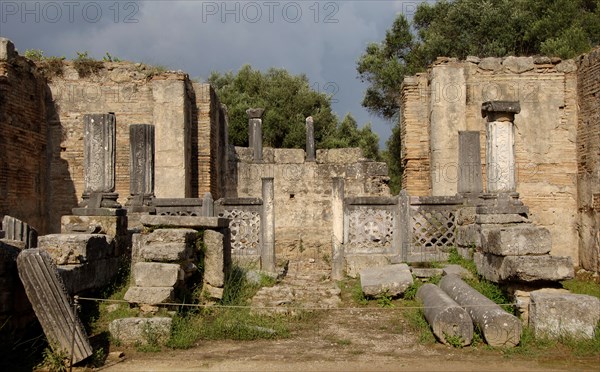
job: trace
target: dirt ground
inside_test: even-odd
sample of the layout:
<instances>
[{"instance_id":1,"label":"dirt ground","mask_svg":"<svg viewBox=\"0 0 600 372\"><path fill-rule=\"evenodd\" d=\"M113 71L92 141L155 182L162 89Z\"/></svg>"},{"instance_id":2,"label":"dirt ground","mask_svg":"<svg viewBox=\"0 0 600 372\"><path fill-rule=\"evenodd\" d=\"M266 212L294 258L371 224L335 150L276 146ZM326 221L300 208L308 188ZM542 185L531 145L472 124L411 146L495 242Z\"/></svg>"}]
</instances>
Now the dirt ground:
<instances>
[{"instance_id":1,"label":"dirt ground","mask_svg":"<svg viewBox=\"0 0 600 372\"><path fill-rule=\"evenodd\" d=\"M483 345L461 349L457 349L437 344L420 345L417 335L405 329L400 308L373 308L327 310L313 316L306 326L296 329L290 338L278 340L240 341L200 341L195 348L184 350L170 350L157 353L141 353L133 349L122 349L125 353L125 360L103 369L110 372L123 371L441 371L562 371L567 370L600 371L600 358L567 358L563 355L537 356L506 355L500 350L492 350Z\"/></svg>"}]
</instances>

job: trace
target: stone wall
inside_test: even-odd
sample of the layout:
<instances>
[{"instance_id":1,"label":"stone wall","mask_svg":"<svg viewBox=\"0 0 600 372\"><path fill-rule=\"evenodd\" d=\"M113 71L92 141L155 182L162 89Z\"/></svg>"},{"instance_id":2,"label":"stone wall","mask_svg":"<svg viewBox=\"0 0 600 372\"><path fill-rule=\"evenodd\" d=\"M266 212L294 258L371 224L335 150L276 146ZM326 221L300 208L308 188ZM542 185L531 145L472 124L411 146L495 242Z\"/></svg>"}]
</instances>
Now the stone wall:
<instances>
[{"instance_id":1,"label":"stone wall","mask_svg":"<svg viewBox=\"0 0 600 372\"><path fill-rule=\"evenodd\" d=\"M316 162L305 161L305 151L301 149L281 149L263 148L263 162L255 163L253 159L253 149L237 147L229 157L231 176L228 183L234 187L229 189L230 197L261 197L262 177L274 177L274 183L276 254L277 258L300 254L306 251L310 254L320 254L317 258L321 259L323 254L331 258L332 226L332 177L343 177L345 182L345 195L349 197L368 196L389 196L387 169L386 163L374 162L364 158L360 149L345 149L317 150Z\"/></svg>"},{"instance_id":2,"label":"stone wall","mask_svg":"<svg viewBox=\"0 0 600 372\"><path fill-rule=\"evenodd\" d=\"M0 37L0 134L0 194L0 218L5 215L10 215L26 222L41 232L47 231L46 218L48 211L46 203L47 149L46 99L47 95L45 81L31 62L17 55L11 42Z\"/></svg>"},{"instance_id":3,"label":"stone wall","mask_svg":"<svg viewBox=\"0 0 600 372\"><path fill-rule=\"evenodd\" d=\"M405 168L404 186L410 195L455 195L457 189L458 131L479 131L481 135L481 158L485 185L485 121L481 116L481 103L491 100L519 100L523 111L515 117L516 137L517 191L526 205L530 207L530 217L536 223L549 229L552 234L553 245L552 254L571 256L577 265L577 169L576 146L577 110L577 67L574 61L543 57L530 57L484 58L470 57L465 61L448 58L438 58L427 73L407 78L402 87L402 106L401 133L408 133L403 144L402 161Z\"/></svg>"},{"instance_id":4,"label":"stone wall","mask_svg":"<svg viewBox=\"0 0 600 372\"><path fill-rule=\"evenodd\" d=\"M221 106L213 90L206 84L192 83L187 75L181 72L167 72L157 73L155 69L138 63L120 62L103 63L100 71L81 78L71 62L63 62L63 75L53 77L49 84L56 113L49 122L49 149L52 156L50 167L49 207L52 212L49 221L49 229L52 233L60 230L60 215L70 214L83 192L83 114L115 112L117 127L116 166L116 190L122 205L129 196L129 166L130 159L129 124L152 124L156 126L155 179L155 196L163 198L201 197L206 192L216 192L218 188L216 173L219 165L215 147L223 133L218 127L224 123L219 116Z\"/></svg>"},{"instance_id":5,"label":"stone wall","mask_svg":"<svg viewBox=\"0 0 600 372\"><path fill-rule=\"evenodd\" d=\"M579 250L580 265L587 270L600 271L600 123L600 106L599 102L600 86L600 47L589 54L581 57L578 61L579 70L578 77L579 119L577 129L578 192L579 232Z\"/></svg>"}]
</instances>

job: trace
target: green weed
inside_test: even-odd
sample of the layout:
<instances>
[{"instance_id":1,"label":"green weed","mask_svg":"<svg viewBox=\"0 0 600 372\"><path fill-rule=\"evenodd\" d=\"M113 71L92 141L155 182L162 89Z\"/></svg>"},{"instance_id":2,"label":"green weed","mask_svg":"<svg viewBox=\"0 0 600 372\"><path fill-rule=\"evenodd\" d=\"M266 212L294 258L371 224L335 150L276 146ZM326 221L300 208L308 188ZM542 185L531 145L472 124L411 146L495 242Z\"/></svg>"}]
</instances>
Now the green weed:
<instances>
[{"instance_id":1,"label":"green weed","mask_svg":"<svg viewBox=\"0 0 600 372\"><path fill-rule=\"evenodd\" d=\"M89 56L87 51L83 52L76 52L77 56L73 61L73 65L78 74L82 78L93 74L97 74L104 66L103 61L98 61L94 59Z\"/></svg>"},{"instance_id":2,"label":"green weed","mask_svg":"<svg viewBox=\"0 0 600 372\"><path fill-rule=\"evenodd\" d=\"M571 292L577 294L583 294L593 296L600 298L600 284L590 281L578 279L572 279L561 282L562 286L567 289Z\"/></svg>"}]
</instances>

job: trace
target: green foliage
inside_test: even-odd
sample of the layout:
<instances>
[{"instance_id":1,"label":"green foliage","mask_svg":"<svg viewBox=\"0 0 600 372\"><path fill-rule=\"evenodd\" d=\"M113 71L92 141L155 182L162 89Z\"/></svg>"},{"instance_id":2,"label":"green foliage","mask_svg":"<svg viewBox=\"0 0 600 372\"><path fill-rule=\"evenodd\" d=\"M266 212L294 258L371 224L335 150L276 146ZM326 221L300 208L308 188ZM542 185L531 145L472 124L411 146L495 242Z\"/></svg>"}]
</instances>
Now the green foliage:
<instances>
[{"instance_id":1,"label":"green foliage","mask_svg":"<svg viewBox=\"0 0 600 372\"><path fill-rule=\"evenodd\" d=\"M567 289L571 292L577 294L583 294L593 296L600 298L600 284L596 283L592 281L577 279L572 279L561 282L562 286Z\"/></svg>"},{"instance_id":2,"label":"green foliage","mask_svg":"<svg viewBox=\"0 0 600 372\"><path fill-rule=\"evenodd\" d=\"M66 372L69 360L67 352L63 350L57 351L50 347L46 347L43 352L43 361L39 367L48 369L51 372Z\"/></svg>"},{"instance_id":3,"label":"green foliage","mask_svg":"<svg viewBox=\"0 0 600 372\"><path fill-rule=\"evenodd\" d=\"M364 306L368 304L368 300L365 296L361 285L360 280L356 280L354 284L351 289L351 296L353 301L357 304L362 305Z\"/></svg>"},{"instance_id":4,"label":"green foliage","mask_svg":"<svg viewBox=\"0 0 600 372\"><path fill-rule=\"evenodd\" d=\"M318 148L361 147L366 158L379 159L378 138L368 124L359 130L356 122L349 113L341 123L331 109L331 97L323 93L315 91L310 87L308 79L305 75L292 75L284 69L271 68L264 73L245 64L236 74L232 72L223 73L213 72L207 80L216 90L222 103L226 104L229 117L229 141L236 146L248 146L248 118L246 112L248 108L266 108L263 117L263 142L265 146L277 148L304 148L306 144L305 119L309 116L313 116L315 128L315 141Z\"/></svg>"},{"instance_id":5,"label":"green foliage","mask_svg":"<svg viewBox=\"0 0 600 372\"><path fill-rule=\"evenodd\" d=\"M394 305L392 302L392 298L387 292L385 293L379 297L378 296L377 302L379 306L383 308L387 308L394 307Z\"/></svg>"},{"instance_id":6,"label":"green foliage","mask_svg":"<svg viewBox=\"0 0 600 372\"><path fill-rule=\"evenodd\" d=\"M477 268L473 260L466 259L460 255L454 246L449 252L448 263L453 264L457 264L468 270L474 277L478 276Z\"/></svg>"},{"instance_id":7,"label":"green foliage","mask_svg":"<svg viewBox=\"0 0 600 372\"><path fill-rule=\"evenodd\" d=\"M41 61L45 58L44 55L44 51L43 51L39 49L28 49L24 52L24 56L29 59L33 61Z\"/></svg>"},{"instance_id":8,"label":"green foliage","mask_svg":"<svg viewBox=\"0 0 600 372\"><path fill-rule=\"evenodd\" d=\"M103 61L106 62L121 62L121 59L117 58L118 57L113 56L108 52L105 53L107 54L103 57Z\"/></svg>"},{"instance_id":9,"label":"green foliage","mask_svg":"<svg viewBox=\"0 0 600 372\"><path fill-rule=\"evenodd\" d=\"M37 49L29 49L25 51L24 56L29 59L37 63L39 69L44 76L50 81L54 76L63 76L63 61L66 57L45 56L44 51Z\"/></svg>"},{"instance_id":10,"label":"green foliage","mask_svg":"<svg viewBox=\"0 0 600 372\"><path fill-rule=\"evenodd\" d=\"M98 61L94 59L89 56L87 51L83 52L76 52L77 56L73 61L74 67L80 77L85 77L93 74L97 74L104 66L103 61Z\"/></svg>"},{"instance_id":11,"label":"green foliage","mask_svg":"<svg viewBox=\"0 0 600 372\"><path fill-rule=\"evenodd\" d=\"M462 337L459 335L450 335L446 333L444 333L444 337L446 341L451 346L455 348L462 348L464 343Z\"/></svg>"},{"instance_id":12,"label":"green foliage","mask_svg":"<svg viewBox=\"0 0 600 372\"><path fill-rule=\"evenodd\" d=\"M403 304L405 308L404 311L406 322L406 331L417 333L419 336L419 342L422 344L434 344L436 340L425 317L422 308L417 308L423 305L417 301L404 301Z\"/></svg>"}]
</instances>

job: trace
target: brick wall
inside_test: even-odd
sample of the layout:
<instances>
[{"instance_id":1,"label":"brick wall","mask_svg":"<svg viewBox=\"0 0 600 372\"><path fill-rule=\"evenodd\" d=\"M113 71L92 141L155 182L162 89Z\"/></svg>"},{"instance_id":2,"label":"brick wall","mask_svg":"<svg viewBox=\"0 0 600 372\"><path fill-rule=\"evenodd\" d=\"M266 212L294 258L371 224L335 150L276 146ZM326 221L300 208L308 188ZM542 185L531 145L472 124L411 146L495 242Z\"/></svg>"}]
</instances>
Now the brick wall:
<instances>
[{"instance_id":1,"label":"brick wall","mask_svg":"<svg viewBox=\"0 0 600 372\"><path fill-rule=\"evenodd\" d=\"M587 270L600 271L600 122L600 47L587 55L581 56L578 60L578 78L579 118L577 128L578 195L579 229L579 251L580 265Z\"/></svg>"},{"instance_id":2,"label":"brick wall","mask_svg":"<svg viewBox=\"0 0 600 372\"><path fill-rule=\"evenodd\" d=\"M490 100L520 100L522 111L515 118L515 137L517 189L524 203L530 207L530 217L537 223L548 228L552 233L554 255L569 255L578 263L577 210L577 177L576 132L578 116L577 112L577 65L571 60L525 57L470 59L466 62L450 58L439 58L425 74L407 78L402 88L402 101L401 132L406 134L403 144L402 161L407 170L404 175L404 186L411 195L455 195L457 186L458 130L480 131L481 135L481 156L485 186L485 121L481 116L481 103Z\"/></svg>"},{"instance_id":3,"label":"brick wall","mask_svg":"<svg viewBox=\"0 0 600 372\"><path fill-rule=\"evenodd\" d=\"M15 55L11 60L0 61L0 219L4 215L10 215L26 222L42 233L47 232L46 216L48 209L46 203L46 189L45 182L47 175L46 169L47 153L46 97L45 80L40 75L33 64L24 58Z\"/></svg>"}]
</instances>

